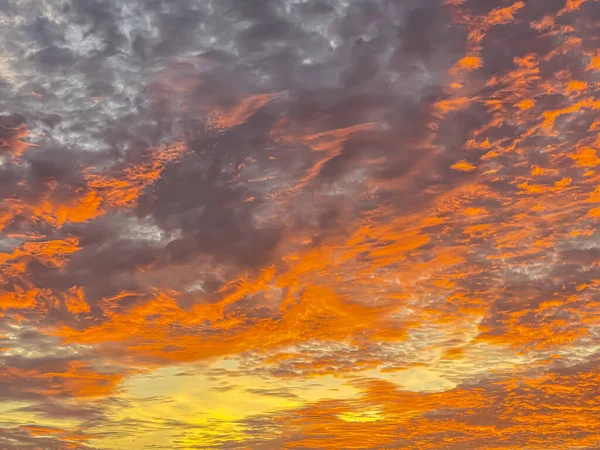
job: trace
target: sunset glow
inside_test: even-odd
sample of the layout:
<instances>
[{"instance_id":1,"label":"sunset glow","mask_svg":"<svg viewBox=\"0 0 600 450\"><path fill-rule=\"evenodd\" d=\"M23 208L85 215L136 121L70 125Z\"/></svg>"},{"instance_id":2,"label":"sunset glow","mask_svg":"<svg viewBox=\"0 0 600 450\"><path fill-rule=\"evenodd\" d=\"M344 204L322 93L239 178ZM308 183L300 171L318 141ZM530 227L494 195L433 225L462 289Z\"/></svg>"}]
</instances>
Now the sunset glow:
<instances>
[{"instance_id":1,"label":"sunset glow","mask_svg":"<svg viewBox=\"0 0 600 450\"><path fill-rule=\"evenodd\" d=\"M600 450L600 2L593 0L105 0L13 0L0 3L0 449L233 449Z\"/></svg>"}]
</instances>

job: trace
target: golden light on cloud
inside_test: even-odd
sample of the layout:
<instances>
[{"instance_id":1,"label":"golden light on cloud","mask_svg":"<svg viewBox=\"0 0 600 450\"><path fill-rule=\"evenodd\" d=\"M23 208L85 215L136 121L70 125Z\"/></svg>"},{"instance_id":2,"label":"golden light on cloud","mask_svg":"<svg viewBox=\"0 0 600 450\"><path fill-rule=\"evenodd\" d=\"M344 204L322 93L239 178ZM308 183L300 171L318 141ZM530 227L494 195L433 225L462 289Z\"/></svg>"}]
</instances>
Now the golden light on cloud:
<instances>
[{"instance_id":1,"label":"golden light on cloud","mask_svg":"<svg viewBox=\"0 0 600 450\"><path fill-rule=\"evenodd\" d=\"M543 2L467 0L336 2L175 2L167 8L154 2L73 2L67 7L45 0L31 5L19 2L0 14L2 48L0 136L0 448L5 449L510 449L600 449L600 245L599 4L591 0Z\"/></svg>"},{"instance_id":2,"label":"golden light on cloud","mask_svg":"<svg viewBox=\"0 0 600 450\"><path fill-rule=\"evenodd\" d=\"M459 161L459 162L451 166L451 168L455 170L468 172L476 170L476 166L473 165L465 161Z\"/></svg>"}]
</instances>

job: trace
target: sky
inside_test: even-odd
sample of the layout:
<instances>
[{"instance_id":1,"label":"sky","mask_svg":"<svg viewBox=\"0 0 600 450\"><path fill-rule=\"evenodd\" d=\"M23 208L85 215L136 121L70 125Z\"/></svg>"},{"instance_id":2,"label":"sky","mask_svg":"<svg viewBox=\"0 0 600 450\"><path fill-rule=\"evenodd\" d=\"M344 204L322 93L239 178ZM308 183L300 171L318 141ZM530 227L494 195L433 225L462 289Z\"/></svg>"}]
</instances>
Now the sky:
<instances>
[{"instance_id":1,"label":"sky","mask_svg":"<svg viewBox=\"0 0 600 450\"><path fill-rule=\"evenodd\" d=\"M230 449L593 450L600 446L600 1L587 0L0 0L0 449Z\"/></svg>"}]
</instances>

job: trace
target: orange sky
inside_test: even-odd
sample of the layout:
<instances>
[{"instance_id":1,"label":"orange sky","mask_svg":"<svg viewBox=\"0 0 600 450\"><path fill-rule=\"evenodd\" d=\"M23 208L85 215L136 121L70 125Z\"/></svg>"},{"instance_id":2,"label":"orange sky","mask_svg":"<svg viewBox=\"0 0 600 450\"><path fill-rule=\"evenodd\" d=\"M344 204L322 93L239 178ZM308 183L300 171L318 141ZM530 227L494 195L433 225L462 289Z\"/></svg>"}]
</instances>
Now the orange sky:
<instances>
[{"instance_id":1,"label":"orange sky","mask_svg":"<svg viewBox=\"0 0 600 450\"><path fill-rule=\"evenodd\" d=\"M1 9L0 22L12 25L1 35L0 86L4 114L0 114L0 448L5 449L562 449L599 449L600 437L600 3L590 0L523 1L481 0L337 2L267 1L253 7L239 0L202 4L186 0L170 7L154 2L23 2Z\"/></svg>"}]
</instances>

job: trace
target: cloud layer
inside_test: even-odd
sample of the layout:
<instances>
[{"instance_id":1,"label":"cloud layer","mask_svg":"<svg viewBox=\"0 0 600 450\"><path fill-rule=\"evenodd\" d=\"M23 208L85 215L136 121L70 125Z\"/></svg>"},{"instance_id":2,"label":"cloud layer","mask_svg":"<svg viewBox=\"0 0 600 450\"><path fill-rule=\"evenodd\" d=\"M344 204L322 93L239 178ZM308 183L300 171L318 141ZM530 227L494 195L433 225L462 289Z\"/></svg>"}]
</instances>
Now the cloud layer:
<instances>
[{"instance_id":1,"label":"cloud layer","mask_svg":"<svg viewBox=\"0 0 600 450\"><path fill-rule=\"evenodd\" d=\"M0 223L0 448L39 448L468 449L590 449L599 448L600 250L597 231L600 214L600 32L600 4L591 0L521 1L443 0L128 1L0 1Z\"/></svg>"}]
</instances>

